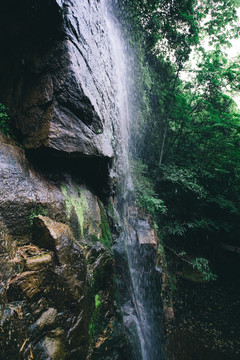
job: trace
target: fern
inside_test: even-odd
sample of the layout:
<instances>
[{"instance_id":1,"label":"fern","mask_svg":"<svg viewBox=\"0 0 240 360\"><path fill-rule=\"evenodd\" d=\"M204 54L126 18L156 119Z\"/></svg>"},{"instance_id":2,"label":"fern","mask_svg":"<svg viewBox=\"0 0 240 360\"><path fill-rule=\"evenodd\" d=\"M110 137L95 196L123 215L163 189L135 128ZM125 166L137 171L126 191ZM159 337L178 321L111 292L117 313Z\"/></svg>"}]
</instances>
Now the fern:
<instances>
[{"instance_id":1,"label":"fern","mask_svg":"<svg viewBox=\"0 0 240 360\"><path fill-rule=\"evenodd\" d=\"M154 190L154 185L152 181L148 176L147 166L138 160L139 161L133 161L131 165L131 171L134 184L134 188L136 193L136 197L138 206L142 207L154 217L155 217L159 214L165 215L167 212L167 208L163 200L159 198L157 194Z\"/></svg>"}]
</instances>

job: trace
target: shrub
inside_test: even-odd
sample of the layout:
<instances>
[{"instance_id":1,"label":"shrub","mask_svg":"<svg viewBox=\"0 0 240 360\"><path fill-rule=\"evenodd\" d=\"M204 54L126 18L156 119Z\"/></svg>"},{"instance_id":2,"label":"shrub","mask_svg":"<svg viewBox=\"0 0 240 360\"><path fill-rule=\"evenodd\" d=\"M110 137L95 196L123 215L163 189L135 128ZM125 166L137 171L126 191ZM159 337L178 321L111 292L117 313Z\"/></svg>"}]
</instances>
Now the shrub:
<instances>
[{"instance_id":1,"label":"shrub","mask_svg":"<svg viewBox=\"0 0 240 360\"><path fill-rule=\"evenodd\" d=\"M0 105L0 131L5 134L7 135L9 132L9 119L8 115L6 111L7 110L5 106L1 102Z\"/></svg>"}]
</instances>

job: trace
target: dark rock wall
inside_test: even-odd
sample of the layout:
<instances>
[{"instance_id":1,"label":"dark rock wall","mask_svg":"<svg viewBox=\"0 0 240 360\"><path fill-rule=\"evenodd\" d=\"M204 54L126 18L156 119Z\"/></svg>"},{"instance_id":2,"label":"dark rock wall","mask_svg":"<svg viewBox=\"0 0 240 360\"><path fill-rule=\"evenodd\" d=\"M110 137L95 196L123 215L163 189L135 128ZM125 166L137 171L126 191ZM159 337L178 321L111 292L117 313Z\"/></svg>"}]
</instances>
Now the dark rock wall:
<instances>
[{"instance_id":1,"label":"dark rock wall","mask_svg":"<svg viewBox=\"0 0 240 360\"><path fill-rule=\"evenodd\" d=\"M0 325L1 329L0 342L0 358L9 360L24 359L33 356L37 359L104 359L114 353L113 359L123 359L127 350L125 334L121 322L121 317L116 305L116 293L114 276L115 264L111 248L111 234L107 216L103 204L79 179L66 172L41 173L27 160L24 149L15 144L13 140L0 135L0 157L1 161L0 176L0 258L1 262L0 269L1 274L0 285L1 300L0 309Z\"/></svg>"},{"instance_id":2,"label":"dark rock wall","mask_svg":"<svg viewBox=\"0 0 240 360\"><path fill-rule=\"evenodd\" d=\"M105 26L103 2L99 1L23 0L10 0L1 5L0 22L0 39L2 49L0 63L0 101L9 107L11 136L0 135L0 292L1 296L0 311L0 358L9 360L24 359L89 359L130 359L121 317L116 300L115 277L115 263L111 248L112 238L109 222L115 224L110 215L114 213L113 208L107 211L100 199L109 202L109 191L113 192L114 179L110 182L112 160L116 147L117 125L115 121L115 83L110 45Z\"/></svg>"},{"instance_id":3,"label":"dark rock wall","mask_svg":"<svg viewBox=\"0 0 240 360\"><path fill-rule=\"evenodd\" d=\"M40 0L32 2L25 0L20 3L12 0L4 4L0 17L1 42L3 49L3 54L0 64L0 69L2 80L0 87L0 98L11 110L14 121L13 125L19 138L26 148L38 148L42 146L69 153L77 153L81 155L109 157L113 157L113 135L114 79L112 71L112 64L111 53L108 36L105 30L104 13L104 7L101 1L56 1Z\"/></svg>"}]
</instances>

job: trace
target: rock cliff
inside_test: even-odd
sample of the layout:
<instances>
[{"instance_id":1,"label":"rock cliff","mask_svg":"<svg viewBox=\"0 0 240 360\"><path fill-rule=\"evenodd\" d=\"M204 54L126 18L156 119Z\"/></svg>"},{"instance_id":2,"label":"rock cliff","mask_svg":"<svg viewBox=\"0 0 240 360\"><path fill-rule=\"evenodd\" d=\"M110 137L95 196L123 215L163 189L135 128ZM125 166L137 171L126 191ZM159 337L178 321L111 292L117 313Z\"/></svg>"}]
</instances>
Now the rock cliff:
<instances>
[{"instance_id":1,"label":"rock cliff","mask_svg":"<svg viewBox=\"0 0 240 360\"><path fill-rule=\"evenodd\" d=\"M27 159L23 148L15 144L13 140L1 134L0 139L1 178L0 225L1 285L0 289L2 297L0 310L1 324L1 344L0 357L10 359L25 359L32 356L37 359L73 359L86 358L90 359L101 358L94 353L101 354L101 345L106 346L106 341L110 342L107 347L112 354L117 343L117 352L116 359L121 359L126 350L125 336L115 302L115 284L114 279L115 265L111 245L112 240L106 212L102 203L79 179L66 172L50 174L39 172Z\"/></svg>"},{"instance_id":2,"label":"rock cliff","mask_svg":"<svg viewBox=\"0 0 240 360\"><path fill-rule=\"evenodd\" d=\"M96 1L39 1L21 1L11 0L3 5L0 17L1 29L2 58L0 63L1 75L0 97L11 110L13 125L18 136L25 148L32 149L43 147L56 150L63 153L69 154L106 157L111 158L113 154L113 133L112 110L114 102L114 97L111 53L105 27L102 2Z\"/></svg>"},{"instance_id":3,"label":"rock cliff","mask_svg":"<svg viewBox=\"0 0 240 360\"><path fill-rule=\"evenodd\" d=\"M0 38L2 53L0 61L0 102L8 106L10 134L0 134L0 295L0 359L73 360L83 359L92 360L125 360L134 358L129 348L131 332L126 332L118 299L123 296L130 310L133 306L127 280L119 287L125 294L117 297L116 275L127 272L127 259L123 243L115 247L115 258L113 252L115 239L125 232L114 204L113 197L116 191L116 174L120 175L121 170L117 169L115 158L119 157L119 168L124 165L127 154L127 139L125 139L126 148L119 146L122 137L128 137L125 123L119 124L116 76L113 55L106 20L106 5L104 0L10 0L2 4L0 16ZM146 247L151 270L145 270L148 285L148 273L154 269L157 244L156 237L145 218L133 225L139 230L132 229L135 247L142 256ZM125 173L119 181L123 188L128 180ZM152 283L160 281L153 270ZM117 267L114 259L122 256ZM135 332L133 343L138 338ZM141 270L144 261L141 256Z\"/></svg>"},{"instance_id":4,"label":"rock cliff","mask_svg":"<svg viewBox=\"0 0 240 360\"><path fill-rule=\"evenodd\" d=\"M113 189L110 179L112 161L116 145L116 130L114 102L114 77L110 45L105 25L105 8L101 1L22 0L22 2L11 0L3 4L0 16L0 38L2 49L0 64L1 81L0 86L0 101L8 106L10 118L10 136L0 135L0 208L1 304L0 309L1 343L0 358L11 359L106 359L126 359L127 345L120 313L116 304L115 271L114 257L111 249L112 239L109 223L111 210L106 211L105 201Z\"/></svg>"}]
</instances>

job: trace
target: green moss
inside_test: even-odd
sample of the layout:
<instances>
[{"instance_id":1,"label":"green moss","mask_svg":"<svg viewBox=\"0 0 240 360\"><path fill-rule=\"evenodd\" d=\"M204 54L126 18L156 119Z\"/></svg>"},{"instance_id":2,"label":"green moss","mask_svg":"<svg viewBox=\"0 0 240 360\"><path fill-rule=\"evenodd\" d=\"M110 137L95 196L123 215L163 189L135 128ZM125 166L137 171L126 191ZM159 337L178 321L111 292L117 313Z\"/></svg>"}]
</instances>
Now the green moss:
<instances>
[{"instance_id":1,"label":"green moss","mask_svg":"<svg viewBox=\"0 0 240 360\"><path fill-rule=\"evenodd\" d=\"M0 105L0 131L6 135L10 134L9 133L9 119L8 115L6 111L7 111L6 107L1 102Z\"/></svg>"},{"instance_id":2,"label":"green moss","mask_svg":"<svg viewBox=\"0 0 240 360\"><path fill-rule=\"evenodd\" d=\"M164 262L166 266L167 261L166 260L166 256L164 248L161 242L160 244L159 242L158 247L158 255L160 258L160 260L161 258Z\"/></svg>"},{"instance_id":3,"label":"green moss","mask_svg":"<svg viewBox=\"0 0 240 360\"><path fill-rule=\"evenodd\" d=\"M93 317L92 317L90 322L89 325L89 329L88 333L91 339L92 337L93 339L95 332L95 323L93 321Z\"/></svg>"},{"instance_id":4,"label":"green moss","mask_svg":"<svg viewBox=\"0 0 240 360\"><path fill-rule=\"evenodd\" d=\"M112 217L113 218L115 218L116 214L115 216L115 212L113 204L110 202L109 202L107 206L107 211L108 215Z\"/></svg>"},{"instance_id":5,"label":"green moss","mask_svg":"<svg viewBox=\"0 0 240 360\"><path fill-rule=\"evenodd\" d=\"M78 219L80 226L81 232L82 237L84 232L83 233L84 226L83 228L84 222L84 212L87 211L88 207L87 199L82 194L81 197L78 199L73 199L73 206L75 209Z\"/></svg>"},{"instance_id":6,"label":"green moss","mask_svg":"<svg viewBox=\"0 0 240 360\"><path fill-rule=\"evenodd\" d=\"M110 249L112 244L110 227L109 226L106 214L105 215L105 211L101 203L99 202L98 202L100 210L101 220L100 228L101 230L102 235L100 239L100 240L106 247Z\"/></svg>"},{"instance_id":7,"label":"green moss","mask_svg":"<svg viewBox=\"0 0 240 360\"><path fill-rule=\"evenodd\" d=\"M86 198L82 193L81 195L80 190L79 188L79 192L80 193L79 198L72 194L69 194L65 185L62 185L61 187L63 195L64 195L66 208L67 214L68 219L70 219L72 208L74 208L75 212L76 212L79 224L80 225L81 235L84 236L84 214L88 209L88 203Z\"/></svg>"},{"instance_id":8,"label":"green moss","mask_svg":"<svg viewBox=\"0 0 240 360\"><path fill-rule=\"evenodd\" d=\"M101 304L100 298L98 294L96 294L95 297L95 308L97 309Z\"/></svg>"},{"instance_id":9,"label":"green moss","mask_svg":"<svg viewBox=\"0 0 240 360\"><path fill-rule=\"evenodd\" d=\"M66 208L67 213L67 217L70 218L72 206L72 204L70 200L70 197L68 195L66 185L62 185L61 188L63 195L64 195Z\"/></svg>"},{"instance_id":10,"label":"green moss","mask_svg":"<svg viewBox=\"0 0 240 360\"><path fill-rule=\"evenodd\" d=\"M103 299L101 294L96 294L95 297L95 307L90 320L89 326L89 330L90 342L91 342L99 336L104 330L107 325L107 318L106 320L105 315L106 310L105 308Z\"/></svg>"},{"instance_id":11,"label":"green moss","mask_svg":"<svg viewBox=\"0 0 240 360\"><path fill-rule=\"evenodd\" d=\"M48 215L48 209L43 207L42 205L37 205L37 206L31 209L29 217L30 223L30 227L32 227L34 218L39 215L44 216Z\"/></svg>"},{"instance_id":12,"label":"green moss","mask_svg":"<svg viewBox=\"0 0 240 360\"><path fill-rule=\"evenodd\" d=\"M90 236L91 241L94 243L98 242L99 240L99 239L96 235L92 234Z\"/></svg>"}]
</instances>

